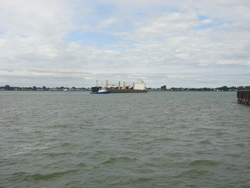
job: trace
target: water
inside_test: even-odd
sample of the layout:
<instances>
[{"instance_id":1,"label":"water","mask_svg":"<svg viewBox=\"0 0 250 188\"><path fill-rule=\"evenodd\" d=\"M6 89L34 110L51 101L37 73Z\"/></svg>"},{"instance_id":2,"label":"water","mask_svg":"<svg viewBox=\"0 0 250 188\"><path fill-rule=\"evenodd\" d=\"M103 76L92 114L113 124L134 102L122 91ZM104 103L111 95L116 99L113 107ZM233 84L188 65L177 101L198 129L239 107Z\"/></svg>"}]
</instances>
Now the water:
<instances>
[{"instance_id":1,"label":"water","mask_svg":"<svg viewBox=\"0 0 250 188\"><path fill-rule=\"evenodd\" d=\"M236 104L236 92L150 92L146 94L125 94L91 95L87 92L14 92L0 91L0 187L90 187L139 187L198 187L209 188L250 187L250 164L249 160L250 152L250 106Z\"/></svg>"}]
</instances>

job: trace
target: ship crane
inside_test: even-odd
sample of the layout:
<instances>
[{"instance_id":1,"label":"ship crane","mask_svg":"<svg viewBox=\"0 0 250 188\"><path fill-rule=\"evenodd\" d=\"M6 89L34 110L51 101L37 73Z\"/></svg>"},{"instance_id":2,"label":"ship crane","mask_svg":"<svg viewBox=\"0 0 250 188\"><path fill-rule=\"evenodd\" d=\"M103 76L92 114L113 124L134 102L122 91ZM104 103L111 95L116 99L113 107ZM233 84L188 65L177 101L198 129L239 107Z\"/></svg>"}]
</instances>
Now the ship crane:
<instances>
[{"instance_id":1,"label":"ship crane","mask_svg":"<svg viewBox=\"0 0 250 188\"><path fill-rule=\"evenodd\" d=\"M132 85L126 85L124 81L123 83L123 89L127 89L125 88L128 87L130 88L134 86Z\"/></svg>"},{"instance_id":2,"label":"ship crane","mask_svg":"<svg viewBox=\"0 0 250 188\"><path fill-rule=\"evenodd\" d=\"M108 88L108 86L114 87L118 85L113 84L109 84L107 79L106 82L106 88Z\"/></svg>"},{"instance_id":3,"label":"ship crane","mask_svg":"<svg viewBox=\"0 0 250 188\"><path fill-rule=\"evenodd\" d=\"M111 87L117 86L119 90L120 88L121 90L121 87L120 80L117 85L115 84L110 84L109 85L108 80L106 80L106 88L108 88L108 86L113 86ZM126 89L126 87L133 87L133 85L126 85L124 81L123 84L122 89Z\"/></svg>"},{"instance_id":4,"label":"ship crane","mask_svg":"<svg viewBox=\"0 0 250 188\"><path fill-rule=\"evenodd\" d=\"M98 85L98 80L96 80L96 87L101 87L99 86Z\"/></svg>"}]
</instances>

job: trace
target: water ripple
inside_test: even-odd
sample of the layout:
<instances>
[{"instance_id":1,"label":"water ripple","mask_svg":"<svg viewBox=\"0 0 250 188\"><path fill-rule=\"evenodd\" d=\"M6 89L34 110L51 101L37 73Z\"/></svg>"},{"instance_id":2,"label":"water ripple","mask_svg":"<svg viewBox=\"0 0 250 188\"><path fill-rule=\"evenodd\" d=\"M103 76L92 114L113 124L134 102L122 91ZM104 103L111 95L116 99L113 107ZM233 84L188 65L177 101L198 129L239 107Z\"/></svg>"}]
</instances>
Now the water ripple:
<instances>
[{"instance_id":1,"label":"water ripple","mask_svg":"<svg viewBox=\"0 0 250 188\"><path fill-rule=\"evenodd\" d=\"M250 129L249 125L250 119L250 107L236 104L236 93L230 92L151 92L147 94L126 94L98 96L91 95L87 92L0 92L1 115L0 120L0 187L120 187L208 187L250 187L250 170L249 159L250 151L249 142Z\"/></svg>"}]
</instances>

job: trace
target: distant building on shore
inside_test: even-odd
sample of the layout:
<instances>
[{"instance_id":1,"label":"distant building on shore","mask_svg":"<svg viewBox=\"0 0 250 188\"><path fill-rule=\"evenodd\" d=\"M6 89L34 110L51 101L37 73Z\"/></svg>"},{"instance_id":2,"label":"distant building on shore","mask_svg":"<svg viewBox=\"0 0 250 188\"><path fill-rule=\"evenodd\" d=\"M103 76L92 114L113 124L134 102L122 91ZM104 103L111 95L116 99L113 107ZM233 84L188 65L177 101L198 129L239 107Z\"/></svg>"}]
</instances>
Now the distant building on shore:
<instances>
[{"instance_id":1,"label":"distant building on shore","mask_svg":"<svg viewBox=\"0 0 250 188\"><path fill-rule=\"evenodd\" d=\"M167 90L167 86L166 85L162 85L164 86L161 86L161 90Z\"/></svg>"}]
</instances>

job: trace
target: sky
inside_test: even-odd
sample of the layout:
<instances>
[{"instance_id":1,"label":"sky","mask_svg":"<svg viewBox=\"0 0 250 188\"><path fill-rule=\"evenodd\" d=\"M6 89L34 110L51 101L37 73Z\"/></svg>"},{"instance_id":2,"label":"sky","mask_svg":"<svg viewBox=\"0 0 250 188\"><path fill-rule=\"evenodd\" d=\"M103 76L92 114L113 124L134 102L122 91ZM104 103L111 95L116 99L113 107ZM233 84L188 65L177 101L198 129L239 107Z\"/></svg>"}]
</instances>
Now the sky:
<instances>
[{"instance_id":1,"label":"sky","mask_svg":"<svg viewBox=\"0 0 250 188\"><path fill-rule=\"evenodd\" d=\"M106 80L115 85L119 81L131 84L141 78L145 82L147 87L157 88L167 84L167 88L176 87L193 87L250 86L250 0L244 0L149 0L34 0L0 0L0 86L8 85L25 87L34 86L40 87L44 86L49 87L89 87L94 86L97 80L104 85Z\"/></svg>"}]
</instances>

